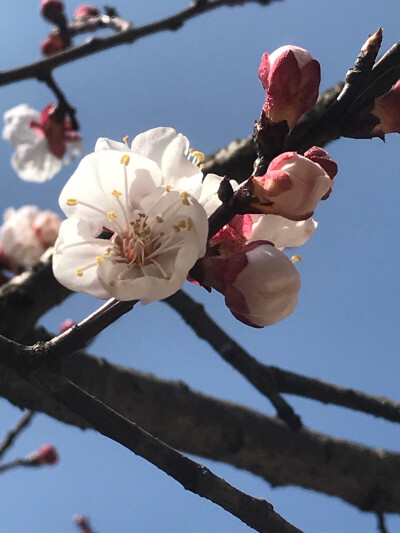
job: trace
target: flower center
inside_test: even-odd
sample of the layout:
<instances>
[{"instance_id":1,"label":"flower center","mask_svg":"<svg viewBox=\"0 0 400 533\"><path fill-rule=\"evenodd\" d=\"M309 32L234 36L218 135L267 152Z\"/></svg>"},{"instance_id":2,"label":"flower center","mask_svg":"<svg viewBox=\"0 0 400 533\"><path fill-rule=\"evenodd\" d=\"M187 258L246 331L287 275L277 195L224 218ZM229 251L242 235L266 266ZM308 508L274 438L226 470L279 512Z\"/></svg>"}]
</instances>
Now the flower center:
<instances>
[{"instance_id":1,"label":"flower center","mask_svg":"<svg viewBox=\"0 0 400 533\"><path fill-rule=\"evenodd\" d=\"M151 230L147 222L147 216L142 213L138 213L137 218L130 222L131 230L126 230L122 233L114 233L111 239L117 249L113 249L114 253L118 250L121 259L130 266L143 266L151 262L151 258L160 247L163 241L163 233L157 233ZM110 249L107 255L112 251Z\"/></svg>"}]
</instances>

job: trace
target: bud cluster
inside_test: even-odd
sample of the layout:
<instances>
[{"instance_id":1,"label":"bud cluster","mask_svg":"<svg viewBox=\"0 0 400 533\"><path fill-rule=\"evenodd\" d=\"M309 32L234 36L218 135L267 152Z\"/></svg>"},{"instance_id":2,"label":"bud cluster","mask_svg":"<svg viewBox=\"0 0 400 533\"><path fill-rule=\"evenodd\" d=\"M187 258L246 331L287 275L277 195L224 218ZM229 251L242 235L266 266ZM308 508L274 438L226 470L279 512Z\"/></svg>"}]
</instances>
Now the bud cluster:
<instances>
[{"instance_id":1,"label":"bud cluster","mask_svg":"<svg viewBox=\"0 0 400 533\"><path fill-rule=\"evenodd\" d=\"M60 52L71 46L71 37L73 33L72 29L68 25L68 20L64 10L64 3L60 0L42 0L39 9L40 13L48 22L53 23L56 27L45 40L41 43L40 48L43 55L50 56ZM76 23L83 23L92 19L100 16L99 8L84 4L77 7L73 14L73 21ZM90 28L91 32L94 28L92 25Z\"/></svg>"}]
</instances>

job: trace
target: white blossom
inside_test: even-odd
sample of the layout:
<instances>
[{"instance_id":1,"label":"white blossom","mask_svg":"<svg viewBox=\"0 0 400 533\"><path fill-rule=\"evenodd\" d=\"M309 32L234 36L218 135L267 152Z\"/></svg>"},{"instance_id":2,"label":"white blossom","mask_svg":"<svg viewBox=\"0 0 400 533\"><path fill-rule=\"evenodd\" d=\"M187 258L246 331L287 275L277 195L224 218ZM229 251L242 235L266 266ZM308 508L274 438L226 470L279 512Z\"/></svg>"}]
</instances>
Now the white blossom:
<instances>
[{"instance_id":1,"label":"white blossom","mask_svg":"<svg viewBox=\"0 0 400 533\"><path fill-rule=\"evenodd\" d=\"M0 229L0 245L10 265L14 264L19 267L29 267L36 263L46 249L53 245L57 237L60 224L60 220L58 216L50 211L41 211L37 206L27 205L18 209L8 208L4 214L4 222Z\"/></svg>"},{"instance_id":2,"label":"white blossom","mask_svg":"<svg viewBox=\"0 0 400 533\"><path fill-rule=\"evenodd\" d=\"M197 200L183 187L184 181L175 181L172 175L163 175L168 161L164 157L164 165L159 166L156 161L131 151L121 143L110 141L100 141L109 144L108 149L99 149L99 142L95 152L85 157L60 194L60 206L69 218L61 224L59 237L56 243L53 264L54 274L59 281L72 290L84 292L100 298L114 297L120 300L140 300L147 303L165 298L177 291L183 284L191 267L205 253L208 229L207 213ZM109 238L98 238L102 231L109 232ZM178 153L172 149L167 157L175 157ZM172 161L169 168L175 167Z\"/></svg>"},{"instance_id":3,"label":"white blossom","mask_svg":"<svg viewBox=\"0 0 400 533\"><path fill-rule=\"evenodd\" d=\"M75 132L71 131L69 121L56 122L52 114L56 107L50 105L45 108L41 114L25 104L21 104L5 112L4 117L5 125L3 131L3 138L12 144L16 149L11 158L12 166L21 179L28 181L42 182L52 178L61 168L64 155L68 152L73 156L81 153L81 137Z\"/></svg>"}]
</instances>

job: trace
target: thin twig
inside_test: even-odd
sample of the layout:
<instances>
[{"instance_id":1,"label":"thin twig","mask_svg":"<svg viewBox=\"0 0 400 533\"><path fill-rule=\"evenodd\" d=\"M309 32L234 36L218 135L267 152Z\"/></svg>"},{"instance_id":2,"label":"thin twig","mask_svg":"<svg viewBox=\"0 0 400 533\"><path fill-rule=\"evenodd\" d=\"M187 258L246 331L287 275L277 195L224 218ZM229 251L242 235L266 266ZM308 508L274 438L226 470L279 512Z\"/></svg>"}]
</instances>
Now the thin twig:
<instances>
[{"instance_id":1,"label":"thin twig","mask_svg":"<svg viewBox=\"0 0 400 533\"><path fill-rule=\"evenodd\" d=\"M34 411L27 411L18 422L7 434L5 438L1 444L0 442L0 459L11 446L20 434L30 423L34 415Z\"/></svg>"},{"instance_id":2,"label":"thin twig","mask_svg":"<svg viewBox=\"0 0 400 533\"><path fill-rule=\"evenodd\" d=\"M102 38L94 38L87 42L75 47L69 48L48 58L13 69L6 71L0 72L0 86L32 78L37 78L51 72L58 67L76 60L120 45L132 43L144 37L167 30L174 31L180 28L188 20L201 14L224 6L228 6L232 7L237 5L241 6L248 3L257 3L263 5L268 5L273 2L279 0L215 0L206 2L194 3L185 9L173 15L152 23L136 27L130 26L126 29L115 34Z\"/></svg>"},{"instance_id":3,"label":"thin twig","mask_svg":"<svg viewBox=\"0 0 400 533\"><path fill-rule=\"evenodd\" d=\"M25 459L16 459L16 460L0 465L0 473L22 466L32 466L28 464L27 463Z\"/></svg>"},{"instance_id":4,"label":"thin twig","mask_svg":"<svg viewBox=\"0 0 400 533\"><path fill-rule=\"evenodd\" d=\"M379 512L377 514L376 512L377 520L377 525L379 533L389 533L385 520L385 516L383 513Z\"/></svg>"},{"instance_id":5,"label":"thin twig","mask_svg":"<svg viewBox=\"0 0 400 533\"><path fill-rule=\"evenodd\" d=\"M279 417L287 423L289 427L296 430L302 427L301 419L279 393L273 375L269 372L265 372L265 367L254 358L220 328L205 311L203 306L194 300L181 289L164 301L178 312L185 321L195 332L201 338L208 342L222 358L242 374L260 392L269 399L275 408Z\"/></svg>"},{"instance_id":6,"label":"thin twig","mask_svg":"<svg viewBox=\"0 0 400 533\"><path fill-rule=\"evenodd\" d=\"M278 399L278 405L273 404L278 410L280 393L286 393L316 400L320 402L333 404L369 414L400 424L400 404L384 397L373 396L357 390L343 387L330 383L284 370L277 367L260 363L247 352L221 329L205 311L203 306L195 301L182 291L179 292L164 301L175 309L195 332L206 341L228 362L238 370L263 394L270 398Z\"/></svg>"}]
</instances>

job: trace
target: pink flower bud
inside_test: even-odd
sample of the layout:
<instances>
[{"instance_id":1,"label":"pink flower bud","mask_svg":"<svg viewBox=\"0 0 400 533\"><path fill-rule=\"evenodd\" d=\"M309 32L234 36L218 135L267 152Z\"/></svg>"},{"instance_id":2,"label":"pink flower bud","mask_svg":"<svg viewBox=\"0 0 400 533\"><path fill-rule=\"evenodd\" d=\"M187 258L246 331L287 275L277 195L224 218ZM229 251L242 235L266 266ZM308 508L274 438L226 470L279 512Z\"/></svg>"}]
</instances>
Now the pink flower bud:
<instances>
[{"instance_id":1,"label":"pink flower bud","mask_svg":"<svg viewBox=\"0 0 400 533\"><path fill-rule=\"evenodd\" d=\"M55 54L65 49L66 47L64 41L59 33L52 33L41 43L40 48L42 54L46 56L50 56Z\"/></svg>"},{"instance_id":2,"label":"pink flower bud","mask_svg":"<svg viewBox=\"0 0 400 533\"><path fill-rule=\"evenodd\" d=\"M62 322L59 328L59 333L61 334L68 330L69 329L74 325L77 323L73 320L74 319L69 318Z\"/></svg>"},{"instance_id":3,"label":"pink flower bud","mask_svg":"<svg viewBox=\"0 0 400 533\"><path fill-rule=\"evenodd\" d=\"M75 21L82 21L92 17L95 17L100 15L100 11L95 7L84 4L77 7L74 12L73 17Z\"/></svg>"},{"instance_id":4,"label":"pink flower bud","mask_svg":"<svg viewBox=\"0 0 400 533\"><path fill-rule=\"evenodd\" d=\"M266 98L263 107L263 112L270 122L276 123L286 120L290 130L294 127L301 115L310 110L314 105L318 97L320 78L320 65L305 49L295 46L287 45L275 50L272 54L264 53L259 68L259 77L266 92Z\"/></svg>"},{"instance_id":5,"label":"pink flower bud","mask_svg":"<svg viewBox=\"0 0 400 533\"><path fill-rule=\"evenodd\" d=\"M33 466L37 466L45 464L52 465L58 462L59 458L56 448L50 444L44 444L37 450L33 452L28 456L26 460Z\"/></svg>"},{"instance_id":6,"label":"pink flower bud","mask_svg":"<svg viewBox=\"0 0 400 533\"><path fill-rule=\"evenodd\" d=\"M331 190L333 183L329 175L320 164L313 162L310 158L300 155L295 152L285 152L272 160L264 176L253 177L254 191L256 202L252 204L263 213L280 215L292 220L304 220L312 216L317 204ZM321 155L321 162L323 158L325 165L325 159Z\"/></svg>"},{"instance_id":7,"label":"pink flower bud","mask_svg":"<svg viewBox=\"0 0 400 533\"><path fill-rule=\"evenodd\" d=\"M206 260L204 266L207 284L225 295L225 302L234 316L243 323L255 327L262 327L273 324L287 317L296 308L298 292L300 288L300 277L295 267L285 254L266 241L255 241L244 246L241 251L225 259L221 259L217 257Z\"/></svg>"},{"instance_id":8,"label":"pink flower bud","mask_svg":"<svg viewBox=\"0 0 400 533\"><path fill-rule=\"evenodd\" d=\"M375 126L371 133L372 136L377 136L384 137L384 134L395 132L400 133L400 80L398 80L387 93L376 99L371 113L379 119L380 123Z\"/></svg>"},{"instance_id":9,"label":"pink flower bud","mask_svg":"<svg viewBox=\"0 0 400 533\"><path fill-rule=\"evenodd\" d=\"M64 8L63 2L59 0L42 0L39 9L41 14L44 18L50 22L57 23L60 19L63 14Z\"/></svg>"}]
</instances>

